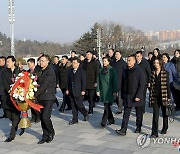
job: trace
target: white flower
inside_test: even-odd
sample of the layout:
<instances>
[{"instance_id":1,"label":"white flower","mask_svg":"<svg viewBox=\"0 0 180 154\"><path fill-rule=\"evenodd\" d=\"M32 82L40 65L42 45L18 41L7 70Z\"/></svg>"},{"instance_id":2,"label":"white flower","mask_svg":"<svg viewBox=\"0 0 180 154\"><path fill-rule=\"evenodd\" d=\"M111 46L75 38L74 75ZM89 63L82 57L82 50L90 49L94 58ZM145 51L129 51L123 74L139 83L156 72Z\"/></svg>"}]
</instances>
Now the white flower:
<instances>
[{"instance_id":1,"label":"white flower","mask_svg":"<svg viewBox=\"0 0 180 154\"><path fill-rule=\"evenodd\" d=\"M19 96L19 99L20 101L24 101L24 96Z\"/></svg>"},{"instance_id":2,"label":"white flower","mask_svg":"<svg viewBox=\"0 0 180 154\"><path fill-rule=\"evenodd\" d=\"M23 73L19 73L18 76L20 77L25 75Z\"/></svg>"},{"instance_id":3,"label":"white flower","mask_svg":"<svg viewBox=\"0 0 180 154\"><path fill-rule=\"evenodd\" d=\"M35 79L35 76L33 75L32 74L31 79Z\"/></svg>"},{"instance_id":4,"label":"white flower","mask_svg":"<svg viewBox=\"0 0 180 154\"><path fill-rule=\"evenodd\" d=\"M36 80L35 82L34 80L33 85L35 85L36 87L37 83Z\"/></svg>"},{"instance_id":5,"label":"white flower","mask_svg":"<svg viewBox=\"0 0 180 154\"><path fill-rule=\"evenodd\" d=\"M37 90L37 88L34 88L35 93Z\"/></svg>"}]
</instances>

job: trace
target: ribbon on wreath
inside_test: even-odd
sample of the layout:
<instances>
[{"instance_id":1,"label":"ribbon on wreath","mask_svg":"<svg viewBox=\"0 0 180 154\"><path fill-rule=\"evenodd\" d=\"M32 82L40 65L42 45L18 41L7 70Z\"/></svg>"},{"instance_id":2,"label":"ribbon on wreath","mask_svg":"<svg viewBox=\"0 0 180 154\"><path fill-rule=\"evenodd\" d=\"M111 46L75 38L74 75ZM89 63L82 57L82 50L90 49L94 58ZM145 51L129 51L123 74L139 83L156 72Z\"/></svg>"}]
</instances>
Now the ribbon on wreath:
<instances>
[{"instance_id":1,"label":"ribbon on wreath","mask_svg":"<svg viewBox=\"0 0 180 154\"><path fill-rule=\"evenodd\" d=\"M36 110L40 112L40 109L44 107L38 104L33 103L32 101L26 98L26 97L30 83L32 79L29 77L29 72L24 72L24 75L19 78L15 83L12 88L11 92L10 93L10 98L15 107L20 111L21 111L18 106L14 100L12 96L14 92L15 89L19 86L23 87L24 89L24 99L28 104L29 106ZM19 81L24 80L24 82L22 83Z\"/></svg>"}]
</instances>

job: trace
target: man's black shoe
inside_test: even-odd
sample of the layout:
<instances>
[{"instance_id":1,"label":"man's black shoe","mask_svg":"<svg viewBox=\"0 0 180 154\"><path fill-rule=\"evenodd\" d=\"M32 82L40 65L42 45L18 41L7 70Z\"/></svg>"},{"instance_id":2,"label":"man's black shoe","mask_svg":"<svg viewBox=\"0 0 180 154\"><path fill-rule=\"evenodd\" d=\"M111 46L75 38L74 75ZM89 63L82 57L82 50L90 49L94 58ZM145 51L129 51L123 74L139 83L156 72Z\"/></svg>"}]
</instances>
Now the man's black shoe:
<instances>
[{"instance_id":1,"label":"man's black shoe","mask_svg":"<svg viewBox=\"0 0 180 154\"><path fill-rule=\"evenodd\" d=\"M119 115L117 114L122 114L122 110L120 113L119 111L115 113L115 114Z\"/></svg>"},{"instance_id":2,"label":"man's black shoe","mask_svg":"<svg viewBox=\"0 0 180 154\"><path fill-rule=\"evenodd\" d=\"M105 125L101 124L100 123L100 128L104 129L105 127Z\"/></svg>"},{"instance_id":3,"label":"man's black shoe","mask_svg":"<svg viewBox=\"0 0 180 154\"><path fill-rule=\"evenodd\" d=\"M88 121L89 117L88 113L84 118L83 122L84 121Z\"/></svg>"},{"instance_id":4,"label":"man's black shoe","mask_svg":"<svg viewBox=\"0 0 180 154\"><path fill-rule=\"evenodd\" d=\"M7 118L6 115L2 115L4 116L0 116L0 119Z\"/></svg>"},{"instance_id":5,"label":"man's black shoe","mask_svg":"<svg viewBox=\"0 0 180 154\"><path fill-rule=\"evenodd\" d=\"M161 134L167 134L167 130L163 130L163 128L160 133Z\"/></svg>"},{"instance_id":6,"label":"man's black shoe","mask_svg":"<svg viewBox=\"0 0 180 154\"><path fill-rule=\"evenodd\" d=\"M141 128L139 127L137 127L134 133L140 133L141 132Z\"/></svg>"},{"instance_id":7,"label":"man's black shoe","mask_svg":"<svg viewBox=\"0 0 180 154\"><path fill-rule=\"evenodd\" d=\"M126 131L122 129L118 130L116 130L116 133L122 136L125 136L126 135Z\"/></svg>"},{"instance_id":8,"label":"man's black shoe","mask_svg":"<svg viewBox=\"0 0 180 154\"><path fill-rule=\"evenodd\" d=\"M151 136L149 137L153 138L157 138L159 136L157 135L151 134Z\"/></svg>"},{"instance_id":9,"label":"man's black shoe","mask_svg":"<svg viewBox=\"0 0 180 154\"><path fill-rule=\"evenodd\" d=\"M15 139L11 137L7 138L4 142L10 142Z\"/></svg>"},{"instance_id":10,"label":"man's black shoe","mask_svg":"<svg viewBox=\"0 0 180 154\"><path fill-rule=\"evenodd\" d=\"M42 139L36 144L42 144L46 142L48 140Z\"/></svg>"},{"instance_id":11,"label":"man's black shoe","mask_svg":"<svg viewBox=\"0 0 180 154\"><path fill-rule=\"evenodd\" d=\"M35 123L39 123L40 121L40 119L36 119L35 122Z\"/></svg>"},{"instance_id":12,"label":"man's black shoe","mask_svg":"<svg viewBox=\"0 0 180 154\"><path fill-rule=\"evenodd\" d=\"M54 136L49 136L49 138L45 141L48 143L50 143L54 138Z\"/></svg>"},{"instance_id":13,"label":"man's black shoe","mask_svg":"<svg viewBox=\"0 0 180 154\"><path fill-rule=\"evenodd\" d=\"M73 125L79 123L75 121L71 121L70 123L69 121L69 125Z\"/></svg>"},{"instance_id":14,"label":"man's black shoe","mask_svg":"<svg viewBox=\"0 0 180 154\"><path fill-rule=\"evenodd\" d=\"M93 114L93 111L89 111L88 114Z\"/></svg>"},{"instance_id":15,"label":"man's black shoe","mask_svg":"<svg viewBox=\"0 0 180 154\"><path fill-rule=\"evenodd\" d=\"M62 113L64 113L64 109L60 109L58 110Z\"/></svg>"},{"instance_id":16,"label":"man's black shoe","mask_svg":"<svg viewBox=\"0 0 180 154\"><path fill-rule=\"evenodd\" d=\"M24 134L25 130L25 128L21 128L20 134L18 135L22 136Z\"/></svg>"}]
</instances>

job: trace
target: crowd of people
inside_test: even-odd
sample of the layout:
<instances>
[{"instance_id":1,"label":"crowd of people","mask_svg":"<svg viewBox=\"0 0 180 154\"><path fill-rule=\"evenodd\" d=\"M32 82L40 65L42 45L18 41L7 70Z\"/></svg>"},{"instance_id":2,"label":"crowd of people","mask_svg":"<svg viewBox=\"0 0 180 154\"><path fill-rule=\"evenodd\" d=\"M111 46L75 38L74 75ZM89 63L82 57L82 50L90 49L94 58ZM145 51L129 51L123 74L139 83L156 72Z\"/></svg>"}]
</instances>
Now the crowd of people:
<instances>
[{"instance_id":1,"label":"crowd of people","mask_svg":"<svg viewBox=\"0 0 180 154\"><path fill-rule=\"evenodd\" d=\"M174 104L176 111L180 110L180 50L175 50L173 59L171 59L168 53L160 54L160 49L156 48L153 51L148 53L148 59L145 58L141 50L133 54L128 56L126 62L123 57L121 51L114 51L113 49L109 49L107 54L102 56L102 65L99 60L97 50L87 51L85 55L82 54L78 56L75 51L71 51L71 55L70 58L64 54L61 59L57 56L54 56L52 60L48 55L42 53L37 60L37 66L34 58L29 58L27 61L28 70L24 70L20 62L16 62L15 56L0 57L0 95L1 107L4 113L0 118L9 118L12 122L12 124L9 136L4 142L10 142L14 140L20 119L20 112L13 105L10 99L9 91L11 85L15 82L15 78L19 72L26 71L33 73L38 77L38 89L35 95L36 102L44 107L41 112L31 109L32 117L31 121L36 123L41 122L41 126L43 131L42 139L37 144L49 143L54 139L55 131L51 119L53 105L55 102L60 112L63 113L67 110L72 110L72 119L69 123L70 126L78 123L78 111L84 116L84 121L88 121L89 115L92 114L97 102L102 102L104 105L104 111L99 127L104 128L108 125L114 124L115 122L111 108L111 106L115 101L117 105L117 110L116 114L123 114L121 128L115 132L122 136L126 135L129 120L132 108L135 107L136 115L136 128L135 133L140 133L143 122L143 116L146 111L145 105L149 102L149 106L153 108L152 130L151 137L158 138L158 121L161 107L163 118L163 126L160 134L166 134L168 129L168 121L167 106L170 104ZM59 87L63 95L63 100L61 105L59 108L59 101L56 97L56 91ZM90 105L87 110L83 103L86 99ZM24 134L25 129L21 129L20 135ZM149 101L146 98L148 89Z\"/></svg>"}]
</instances>

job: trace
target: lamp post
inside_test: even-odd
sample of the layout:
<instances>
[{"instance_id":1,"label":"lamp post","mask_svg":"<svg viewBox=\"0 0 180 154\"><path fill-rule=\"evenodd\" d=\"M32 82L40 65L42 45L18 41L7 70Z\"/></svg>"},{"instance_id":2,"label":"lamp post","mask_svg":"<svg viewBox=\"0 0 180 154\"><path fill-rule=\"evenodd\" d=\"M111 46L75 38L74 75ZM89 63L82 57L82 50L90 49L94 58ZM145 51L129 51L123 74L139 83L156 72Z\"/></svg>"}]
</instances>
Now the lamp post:
<instances>
[{"instance_id":1,"label":"lamp post","mask_svg":"<svg viewBox=\"0 0 180 154\"><path fill-rule=\"evenodd\" d=\"M14 7L14 0L9 0L9 19L10 27L11 41L11 55L15 56L15 52L14 41L14 24L15 20Z\"/></svg>"},{"instance_id":2,"label":"lamp post","mask_svg":"<svg viewBox=\"0 0 180 154\"><path fill-rule=\"evenodd\" d=\"M101 28L98 28L97 31L97 44L98 50L99 60L102 64L101 53L101 44L102 46L101 41Z\"/></svg>"}]
</instances>

